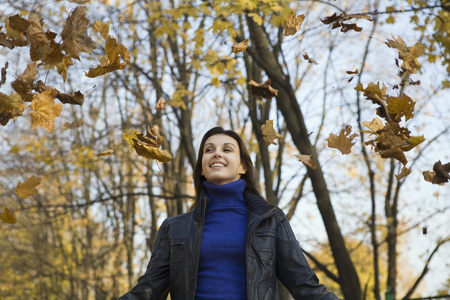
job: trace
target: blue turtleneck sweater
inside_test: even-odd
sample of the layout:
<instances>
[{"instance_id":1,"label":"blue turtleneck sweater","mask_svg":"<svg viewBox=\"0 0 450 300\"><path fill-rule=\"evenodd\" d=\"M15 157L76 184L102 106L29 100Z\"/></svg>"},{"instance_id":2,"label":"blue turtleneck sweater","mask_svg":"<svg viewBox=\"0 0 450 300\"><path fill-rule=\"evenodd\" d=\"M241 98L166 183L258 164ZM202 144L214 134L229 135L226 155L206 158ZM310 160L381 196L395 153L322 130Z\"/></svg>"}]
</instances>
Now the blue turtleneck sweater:
<instances>
[{"instance_id":1,"label":"blue turtleneck sweater","mask_svg":"<svg viewBox=\"0 0 450 300\"><path fill-rule=\"evenodd\" d=\"M224 185L214 185L205 181L206 193L209 200L206 208L204 229L202 237L196 294L195 300L212 299L236 300L243 299L247 299L247 292L245 246L247 215L248 210L243 194L246 184L244 180L241 179Z\"/></svg>"}]
</instances>

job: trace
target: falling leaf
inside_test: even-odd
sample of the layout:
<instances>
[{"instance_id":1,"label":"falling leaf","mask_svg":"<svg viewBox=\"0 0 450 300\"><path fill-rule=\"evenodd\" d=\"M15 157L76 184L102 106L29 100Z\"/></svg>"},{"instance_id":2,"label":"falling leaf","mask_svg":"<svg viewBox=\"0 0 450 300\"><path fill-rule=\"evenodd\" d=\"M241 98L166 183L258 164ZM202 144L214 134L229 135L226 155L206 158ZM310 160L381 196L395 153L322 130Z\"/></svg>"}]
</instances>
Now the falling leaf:
<instances>
[{"instance_id":1,"label":"falling leaf","mask_svg":"<svg viewBox=\"0 0 450 300\"><path fill-rule=\"evenodd\" d=\"M264 140L268 146L271 144L277 145L277 143L273 141L276 139L280 139L283 137L273 129L273 120L266 120L265 124L262 125L261 128Z\"/></svg>"},{"instance_id":2,"label":"falling leaf","mask_svg":"<svg viewBox=\"0 0 450 300\"><path fill-rule=\"evenodd\" d=\"M342 32L346 32L350 30L353 30L358 32L362 30L362 28L357 26L355 23L343 23L351 19L365 19L371 21L374 19L368 15L364 14L342 14L338 15L335 13L331 16L329 16L322 20L321 21L325 24L332 24L332 29L338 28L342 28L341 29Z\"/></svg>"},{"instance_id":3,"label":"falling leaf","mask_svg":"<svg viewBox=\"0 0 450 300\"><path fill-rule=\"evenodd\" d=\"M41 182L41 177L36 177L32 176L23 182L19 182L16 187L14 191L18 196L22 198L26 198L37 193L37 189L36 186L38 186Z\"/></svg>"},{"instance_id":4,"label":"falling leaf","mask_svg":"<svg viewBox=\"0 0 450 300\"><path fill-rule=\"evenodd\" d=\"M125 62L121 64L116 65L112 65L108 58L106 57L99 56L98 59L101 63L95 68L90 68L88 72L84 74L89 78L93 78L115 71L120 69L124 69L127 63Z\"/></svg>"},{"instance_id":5,"label":"falling leaf","mask_svg":"<svg viewBox=\"0 0 450 300\"><path fill-rule=\"evenodd\" d=\"M65 130L74 129L79 127L83 125L84 121L81 119L82 120L77 120L70 123L66 122L64 123L63 128Z\"/></svg>"},{"instance_id":6,"label":"falling leaf","mask_svg":"<svg viewBox=\"0 0 450 300\"><path fill-rule=\"evenodd\" d=\"M400 180L404 178L410 174L411 174L411 169L404 167L403 167L400 173L401 174L395 175L395 176L397 180Z\"/></svg>"},{"instance_id":7,"label":"falling leaf","mask_svg":"<svg viewBox=\"0 0 450 300\"><path fill-rule=\"evenodd\" d=\"M67 0L70 2L78 4L84 4L90 1L91 0Z\"/></svg>"},{"instance_id":8,"label":"falling leaf","mask_svg":"<svg viewBox=\"0 0 450 300\"><path fill-rule=\"evenodd\" d=\"M350 75L353 74L359 74L359 73L358 69L355 69L355 71L346 71L346 73Z\"/></svg>"},{"instance_id":9,"label":"falling leaf","mask_svg":"<svg viewBox=\"0 0 450 300\"><path fill-rule=\"evenodd\" d=\"M370 131L362 131L365 133L374 134L383 128L384 128L384 124L380 118L376 117L370 122L361 122L361 124L368 128L369 128Z\"/></svg>"},{"instance_id":10,"label":"falling leaf","mask_svg":"<svg viewBox=\"0 0 450 300\"><path fill-rule=\"evenodd\" d=\"M55 97L61 101L63 103L67 104L82 105L84 101L84 95L79 91L78 91L74 93L73 92L69 94L65 93L57 93Z\"/></svg>"},{"instance_id":11,"label":"falling leaf","mask_svg":"<svg viewBox=\"0 0 450 300\"><path fill-rule=\"evenodd\" d=\"M422 230L422 234L425 235L427 234L427 227L423 227Z\"/></svg>"},{"instance_id":12,"label":"falling leaf","mask_svg":"<svg viewBox=\"0 0 450 300\"><path fill-rule=\"evenodd\" d=\"M33 130L39 126L45 128L47 131L52 132L54 128L54 119L61 114L62 107L62 103L55 103L54 101L57 91L55 90L47 90L43 92L34 96L32 103L29 107L34 111L30 113L32 120L31 120Z\"/></svg>"},{"instance_id":13,"label":"falling leaf","mask_svg":"<svg viewBox=\"0 0 450 300\"><path fill-rule=\"evenodd\" d=\"M158 101L156 105L156 109L157 109L161 110L165 108L166 104L168 103L167 100L165 100L162 96Z\"/></svg>"},{"instance_id":14,"label":"falling leaf","mask_svg":"<svg viewBox=\"0 0 450 300\"><path fill-rule=\"evenodd\" d=\"M248 83L248 87L249 87L251 93L257 96L260 96L266 99L269 99L277 96L279 91L275 89L270 86L271 81L269 78L267 81L262 84L259 84L252 80Z\"/></svg>"},{"instance_id":15,"label":"falling leaf","mask_svg":"<svg viewBox=\"0 0 450 300\"><path fill-rule=\"evenodd\" d=\"M102 152L97 154L98 157L108 156L112 156L110 155L114 154L115 151L111 149L107 149L109 150L106 150Z\"/></svg>"},{"instance_id":16,"label":"falling leaf","mask_svg":"<svg viewBox=\"0 0 450 300\"><path fill-rule=\"evenodd\" d=\"M1 70L1 76L0 83L0 87L4 84L6 83L6 77L7 73L6 69L8 68L9 64L10 63L6 62L4 67Z\"/></svg>"},{"instance_id":17,"label":"falling leaf","mask_svg":"<svg viewBox=\"0 0 450 300\"><path fill-rule=\"evenodd\" d=\"M425 46L419 42L412 47L408 47L402 38L400 36L395 39L395 38L391 40L389 39L384 43L391 48L397 49L398 53L398 58L403 61L401 67L403 71L407 71L411 73L416 73L420 68L420 64L417 59L419 57L425 52Z\"/></svg>"},{"instance_id":18,"label":"falling leaf","mask_svg":"<svg viewBox=\"0 0 450 300\"><path fill-rule=\"evenodd\" d=\"M95 42L88 36L87 32L87 28L90 23L86 16L87 8L84 6L77 6L71 13L67 19L61 35L63 41L62 48L68 56L78 59L81 52L84 52L90 54L96 47Z\"/></svg>"},{"instance_id":19,"label":"falling leaf","mask_svg":"<svg viewBox=\"0 0 450 300\"><path fill-rule=\"evenodd\" d=\"M303 56L304 59L308 61L308 63L316 64L316 65L318 64L315 60L310 57L309 57L308 53L305 52Z\"/></svg>"},{"instance_id":20,"label":"falling leaf","mask_svg":"<svg viewBox=\"0 0 450 300\"><path fill-rule=\"evenodd\" d=\"M0 213L0 219L5 223L9 224L13 224L17 223L17 219L16 215L12 212L6 207L4 207L4 212L2 213Z\"/></svg>"},{"instance_id":21,"label":"falling leaf","mask_svg":"<svg viewBox=\"0 0 450 300\"><path fill-rule=\"evenodd\" d=\"M297 159L308 167L314 170L316 168L316 164L314 160L310 157L312 156L310 155L297 154L296 157Z\"/></svg>"},{"instance_id":22,"label":"falling leaf","mask_svg":"<svg viewBox=\"0 0 450 300\"><path fill-rule=\"evenodd\" d=\"M439 184L441 185L447 182L449 182L450 178L450 163L444 164L444 165L440 162L442 161L438 161L434 164L433 169L433 171L424 171L423 174L425 180L434 184Z\"/></svg>"},{"instance_id":23,"label":"falling leaf","mask_svg":"<svg viewBox=\"0 0 450 300\"><path fill-rule=\"evenodd\" d=\"M284 31L283 35L288 36L293 35L298 31L299 31L303 22L305 18L304 14L296 16L296 14L295 13L291 11L289 15L287 20L283 23L283 27Z\"/></svg>"},{"instance_id":24,"label":"falling leaf","mask_svg":"<svg viewBox=\"0 0 450 300\"><path fill-rule=\"evenodd\" d=\"M109 33L109 30L110 24L113 22L109 21L104 24L102 21L98 20L94 23L94 29L98 32L99 32L102 38L106 40L107 37Z\"/></svg>"},{"instance_id":25,"label":"falling leaf","mask_svg":"<svg viewBox=\"0 0 450 300\"><path fill-rule=\"evenodd\" d=\"M237 53L245 51L248 47L248 44L249 40L247 39L243 41L232 46L232 53Z\"/></svg>"},{"instance_id":26,"label":"falling leaf","mask_svg":"<svg viewBox=\"0 0 450 300\"><path fill-rule=\"evenodd\" d=\"M130 134L124 133L123 132L123 136L126 142L132 146L135 150L137 154L143 157L151 159L155 159L163 163L169 162L172 158L172 155L167 151L159 148L163 141L163 137L159 134L159 130L158 126L154 126L150 129L147 125L147 134L145 135L137 131L131 130Z\"/></svg>"},{"instance_id":27,"label":"falling leaf","mask_svg":"<svg viewBox=\"0 0 450 300\"><path fill-rule=\"evenodd\" d=\"M8 123L11 119L15 121L17 117L22 116L24 110L25 110L26 106L24 102L20 96L16 93L12 93L8 96L0 92L0 124L4 126Z\"/></svg>"},{"instance_id":28,"label":"falling leaf","mask_svg":"<svg viewBox=\"0 0 450 300\"><path fill-rule=\"evenodd\" d=\"M31 63L27 65L26 69L16 80L11 83L12 88L23 98L23 100L28 102L32 100L33 96L32 92L33 88L33 83L36 76L38 72L37 70L36 63Z\"/></svg>"},{"instance_id":29,"label":"falling leaf","mask_svg":"<svg viewBox=\"0 0 450 300\"><path fill-rule=\"evenodd\" d=\"M351 130L351 126L346 124L345 128L340 131L339 136L337 136L332 133L331 132L327 140L328 142L328 147L338 149L343 155L351 153L351 150L352 146L357 142L352 142L354 138L358 136L357 132L351 135L350 136Z\"/></svg>"}]
</instances>

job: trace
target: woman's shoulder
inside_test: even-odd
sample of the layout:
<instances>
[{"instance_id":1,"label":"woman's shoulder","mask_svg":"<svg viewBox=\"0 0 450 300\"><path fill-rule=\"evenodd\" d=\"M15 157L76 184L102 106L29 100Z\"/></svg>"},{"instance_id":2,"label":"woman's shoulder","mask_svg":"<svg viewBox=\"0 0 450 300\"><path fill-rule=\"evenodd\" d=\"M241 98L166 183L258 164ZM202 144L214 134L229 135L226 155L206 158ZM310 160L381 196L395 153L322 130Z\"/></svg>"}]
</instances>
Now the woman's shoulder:
<instances>
[{"instance_id":1,"label":"woman's shoulder","mask_svg":"<svg viewBox=\"0 0 450 300\"><path fill-rule=\"evenodd\" d=\"M191 211L184 213L174 216L167 218L166 218L161 226L169 225L173 224L180 223L187 221L193 218L193 212Z\"/></svg>"}]
</instances>

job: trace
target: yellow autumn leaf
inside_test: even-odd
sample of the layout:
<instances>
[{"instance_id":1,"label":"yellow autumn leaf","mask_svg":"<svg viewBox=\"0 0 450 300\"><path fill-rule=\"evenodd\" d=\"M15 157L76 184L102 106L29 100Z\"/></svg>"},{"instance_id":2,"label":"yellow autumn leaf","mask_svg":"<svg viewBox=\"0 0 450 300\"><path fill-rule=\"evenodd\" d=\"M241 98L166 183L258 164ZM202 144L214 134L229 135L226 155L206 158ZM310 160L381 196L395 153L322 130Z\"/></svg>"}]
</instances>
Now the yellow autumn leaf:
<instances>
[{"instance_id":1,"label":"yellow autumn leaf","mask_svg":"<svg viewBox=\"0 0 450 300\"><path fill-rule=\"evenodd\" d=\"M41 93L34 96L31 104L29 107L34 111L30 113L31 117L32 127L34 129L40 126L51 132L54 130L54 119L60 115L62 110L62 103L55 103L54 100L57 93L56 89L48 89Z\"/></svg>"},{"instance_id":2,"label":"yellow autumn leaf","mask_svg":"<svg viewBox=\"0 0 450 300\"><path fill-rule=\"evenodd\" d=\"M354 138L358 136L359 135L355 133L351 135L350 136L351 131L351 127L350 125L346 125L346 127L340 131L339 136L337 136L332 133L331 132L327 140L328 142L328 147L338 149L343 155L351 153L351 150L352 146L357 142L352 142Z\"/></svg>"},{"instance_id":3,"label":"yellow autumn leaf","mask_svg":"<svg viewBox=\"0 0 450 300\"><path fill-rule=\"evenodd\" d=\"M12 212L6 207L4 207L4 212L2 213L0 213L0 219L5 223L9 224L13 224L17 223L17 219L16 215Z\"/></svg>"},{"instance_id":4,"label":"yellow autumn leaf","mask_svg":"<svg viewBox=\"0 0 450 300\"><path fill-rule=\"evenodd\" d=\"M18 116L22 116L24 110L25 110L26 106L24 102L20 96L16 93L12 93L8 96L0 92L0 125L6 125L12 118L15 122Z\"/></svg>"},{"instance_id":5,"label":"yellow autumn leaf","mask_svg":"<svg viewBox=\"0 0 450 300\"><path fill-rule=\"evenodd\" d=\"M273 141L276 139L281 139L282 137L280 134L273 129L273 120L266 120L265 124L262 125L261 128L264 140L268 146L271 144L277 145L277 143Z\"/></svg>"},{"instance_id":6,"label":"yellow autumn leaf","mask_svg":"<svg viewBox=\"0 0 450 300\"><path fill-rule=\"evenodd\" d=\"M300 30L302 24L305 18L304 14L296 16L296 14L295 13L291 11L287 20L283 23L283 27L284 31L283 35L288 36L293 35L299 30Z\"/></svg>"},{"instance_id":7,"label":"yellow autumn leaf","mask_svg":"<svg viewBox=\"0 0 450 300\"><path fill-rule=\"evenodd\" d=\"M374 134L383 128L384 128L384 124L382 120L377 117L376 117L370 122L361 122L361 124L369 129L371 131L362 131L365 133Z\"/></svg>"},{"instance_id":8,"label":"yellow autumn leaf","mask_svg":"<svg viewBox=\"0 0 450 300\"><path fill-rule=\"evenodd\" d=\"M14 191L18 196L22 198L26 198L37 193L37 188L36 188L41 182L41 177L36 177L32 176L23 182L19 182L16 187Z\"/></svg>"},{"instance_id":9,"label":"yellow autumn leaf","mask_svg":"<svg viewBox=\"0 0 450 300\"><path fill-rule=\"evenodd\" d=\"M109 33L109 27L112 22L110 21L104 24L101 20L96 20L94 24L94 29L98 32L99 32L102 38L105 39L106 39Z\"/></svg>"}]
</instances>

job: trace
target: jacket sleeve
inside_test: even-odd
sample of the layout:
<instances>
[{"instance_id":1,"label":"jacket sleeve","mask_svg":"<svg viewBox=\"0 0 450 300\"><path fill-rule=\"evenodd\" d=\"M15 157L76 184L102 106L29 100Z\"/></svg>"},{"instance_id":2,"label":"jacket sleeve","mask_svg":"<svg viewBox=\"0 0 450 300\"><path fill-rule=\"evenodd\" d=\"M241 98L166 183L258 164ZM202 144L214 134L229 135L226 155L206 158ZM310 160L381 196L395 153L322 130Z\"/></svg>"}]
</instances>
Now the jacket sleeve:
<instances>
[{"instance_id":1,"label":"jacket sleeve","mask_svg":"<svg viewBox=\"0 0 450 300\"><path fill-rule=\"evenodd\" d=\"M294 299L309 300L340 300L335 294L326 290L324 286L320 284L318 278L309 265L301 250L299 242L296 239L288 220L283 212L279 208L280 220L277 229L276 260L277 277L290 292Z\"/></svg>"},{"instance_id":2,"label":"jacket sleeve","mask_svg":"<svg viewBox=\"0 0 450 300\"><path fill-rule=\"evenodd\" d=\"M145 274L138 279L138 283L129 292L117 299L119 300L153 300L166 299L169 289L170 257L170 243L167 232L167 225L165 220L159 229L156 236L150 261L147 267Z\"/></svg>"}]
</instances>

